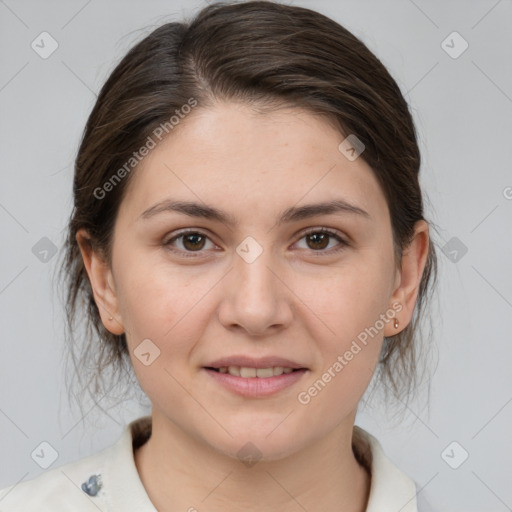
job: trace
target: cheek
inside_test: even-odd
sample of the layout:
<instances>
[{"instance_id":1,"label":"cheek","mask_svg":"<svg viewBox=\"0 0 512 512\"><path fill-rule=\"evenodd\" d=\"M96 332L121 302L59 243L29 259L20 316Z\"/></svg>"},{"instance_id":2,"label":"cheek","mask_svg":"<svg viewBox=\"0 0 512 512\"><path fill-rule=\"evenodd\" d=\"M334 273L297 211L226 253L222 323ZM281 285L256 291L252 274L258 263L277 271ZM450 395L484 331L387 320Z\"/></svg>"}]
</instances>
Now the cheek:
<instances>
[{"instance_id":1,"label":"cheek","mask_svg":"<svg viewBox=\"0 0 512 512\"><path fill-rule=\"evenodd\" d=\"M304 297L304 301L324 327L316 333L319 339L331 340L330 344L335 348L342 349L346 343L357 337L359 333L374 325L381 315L386 312L389 304L393 271L390 261L384 260L373 251L365 254L359 253L354 255L333 271L319 279L315 279L315 286L312 291L312 280L303 280L303 287L297 287L297 296ZM377 328L381 330L382 325L378 323Z\"/></svg>"},{"instance_id":2,"label":"cheek","mask_svg":"<svg viewBox=\"0 0 512 512\"><path fill-rule=\"evenodd\" d=\"M132 250L129 256L120 257L116 262L116 283L120 310L126 330L132 334L136 333L143 336L158 339L175 324L184 313L190 290L188 284L176 272L172 273L169 266L165 266L146 257L138 256L136 250Z\"/></svg>"},{"instance_id":3,"label":"cheek","mask_svg":"<svg viewBox=\"0 0 512 512\"><path fill-rule=\"evenodd\" d=\"M119 305L131 354L144 339L150 339L160 350L159 364L166 360L166 367L185 367L183 360L191 349L208 319L212 317L214 311L208 300L210 291L218 280L218 276L206 271L201 276L186 269L170 265L165 260L156 261L145 258L127 258L118 262L118 295Z\"/></svg>"},{"instance_id":4,"label":"cheek","mask_svg":"<svg viewBox=\"0 0 512 512\"><path fill-rule=\"evenodd\" d=\"M310 382L321 377L317 386L324 398L320 401L338 400L344 397L348 400L355 402L364 391L371 379L381 351L384 327L394 319L394 310L389 310L390 284L392 277L392 266L390 261L384 259L372 250L359 254L323 280L318 281L315 293L310 293L305 301L314 314L309 327L318 350L321 362ZM298 292L306 295L306 287ZM323 391L323 385L330 390Z\"/></svg>"},{"instance_id":5,"label":"cheek","mask_svg":"<svg viewBox=\"0 0 512 512\"><path fill-rule=\"evenodd\" d=\"M118 263L118 298L132 364L136 376L142 388L153 403L164 406L168 402L179 408L187 405L186 394L178 383L187 381L187 359L200 325L197 304L205 293L199 285L192 285L194 281L177 272L169 266L133 258Z\"/></svg>"},{"instance_id":6,"label":"cheek","mask_svg":"<svg viewBox=\"0 0 512 512\"><path fill-rule=\"evenodd\" d=\"M372 275L356 273L349 276L345 274L331 280L325 294L317 295L312 307L325 322L314 321L310 329L319 354L319 363L298 394L297 401L311 413L311 417L323 417L332 427L357 408L358 403L372 379L381 351L383 338L381 314L386 312L388 298L384 285L380 291ZM393 321L390 315L388 321Z\"/></svg>"}]
</instances>

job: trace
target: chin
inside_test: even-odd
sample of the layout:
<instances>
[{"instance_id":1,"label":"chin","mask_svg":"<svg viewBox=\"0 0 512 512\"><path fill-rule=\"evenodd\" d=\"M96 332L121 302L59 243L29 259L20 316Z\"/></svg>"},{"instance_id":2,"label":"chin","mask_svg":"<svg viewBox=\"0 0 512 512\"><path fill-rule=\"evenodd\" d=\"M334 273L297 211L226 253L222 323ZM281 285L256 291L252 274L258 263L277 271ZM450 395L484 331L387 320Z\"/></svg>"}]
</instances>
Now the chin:
<instances>
[{"instance_id":1,"label":"chin","mask_svg":"<svg viewBox=\"0 0 512 512\"><path fill-rule=\"evenodd\" d=\"M296 429L284 428L284 421L280 426L278 422L274 422L271 429L266 423L263 427L253 423L246 426L242 423L227 429L233 437L224 436L216 441L211 439L204 439L215 451L231 458L236 459L250 467L258 462L281 460L297 452L306 441Z\"/></svg>"},{"instance_id":2,"label":"chin","mask_svg":"<svg viewBox=\"0 0 512 512\"><path fill-rule=\"evenodd\" d=\"M298 447L295 443L289 446L283 445L278 446L274 443L245 440L241 438L239 443L235 442L230 444L230 446L215 447L218 452L233 459L237 460L248 468L262 462L268 462L282 460L298 451Z\"/></svg>"}]
</instances>

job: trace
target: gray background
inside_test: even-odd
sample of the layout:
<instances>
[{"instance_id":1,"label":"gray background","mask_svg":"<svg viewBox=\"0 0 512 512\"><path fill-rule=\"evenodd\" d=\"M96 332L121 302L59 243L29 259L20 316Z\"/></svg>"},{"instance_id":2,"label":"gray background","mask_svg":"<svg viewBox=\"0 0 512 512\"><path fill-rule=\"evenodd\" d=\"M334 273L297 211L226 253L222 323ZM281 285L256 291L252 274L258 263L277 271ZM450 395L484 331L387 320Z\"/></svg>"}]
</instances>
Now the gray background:
<instances>
[{"instance_id":1,"label":"gray background","mask_svg":"<svg viewBox=\"0 0 512 512\"><path fill-rule=\"evenodd\" d=\"M431 350L434 358L430 406L418 400L406 406L404 419L391 419L377 407L362 411L357 422L378 437L390 458L419 484L422 493L438 511L512 511L512 438L510 431L512 420L512 341L512 236L512 142L512 4L510 0L448 1L291 1L329 15L360 37L391 71L411 105L419 133L423 158L422 183L428 196L427 215L439 228L434 235L440 258L439 298L432 311L436 332ZM202 2L167 1L0 1L0 223L3 241L0 253L0 309L2 333L0 371L0 488L34 477L44 471L30 455L45 440L59 453L51 468L95 452L117 440L125 422L150 411L131 402L121 404L105 416L93 403L86 409L88 426L84 429L79 411L69 407L65 397L62 357L64 344L62 307L51 280L58 258L44 249L62 246L65 223L71 208L72 164L84 125L104 79L131 45L162 23L189 16ZM53 54L44 60L30 46L43 30L49 32L59 45ZM459 56L463 41L452 37L441 43L456 30L470 46ZM465 451L470 455L461 465Z\"/></svg>"}]
</instances>

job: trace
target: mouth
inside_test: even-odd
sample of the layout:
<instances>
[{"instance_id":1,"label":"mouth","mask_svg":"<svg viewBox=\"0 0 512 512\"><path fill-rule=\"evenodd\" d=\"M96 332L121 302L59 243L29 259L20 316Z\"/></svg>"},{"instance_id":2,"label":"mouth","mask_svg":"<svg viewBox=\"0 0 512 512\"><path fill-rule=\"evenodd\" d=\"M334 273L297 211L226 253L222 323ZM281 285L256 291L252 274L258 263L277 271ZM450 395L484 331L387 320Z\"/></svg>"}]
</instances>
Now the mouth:
<instances>
[{"instance_id":1,"label":"mouth","mask_svg":"<svg viewBox=\"0 0 512 512\"><path fill-rule=\"evenodd\" d=\"M279 366L259 368L253 367L239 366L229 365L231 366L211 367L206 367L204 368L221 374L227 374L238 377L245 378L257 378L261 379L275 377L282 375L306 370L306 368L295 368Z\"/></svg>"},{"instance_id":2,"label":"mouth","mask_svg":"<svg viewBox=\"0 0 512 512\"><path fill-rule=\"evenodd\" d=\"M302 364L283 357L270 355L263 357L256 358L240 354L221 358L210 362L202 368L215 384L232 393L248 398L261 398L276 394L296 384L310 370Z\"/></svg>"},{"instance_id":3,"label":"mouth","mask_svg":"<svg viewBox=\"0 0 512 512\"><path fill-rule=\"evenodd\" d=\"M280 366L250 362L244 364L253 364L253 366L241 366L233 364L227 364L225 361L220 364L216 364L213 366L205 366L203 369L215 385L236 395L249 399L264 398L273 395L279 395L279 392L292 387L301 380L309 370L305 367ZM296 364L291 362L285 364Z\"/></svg>"}]
</instances>

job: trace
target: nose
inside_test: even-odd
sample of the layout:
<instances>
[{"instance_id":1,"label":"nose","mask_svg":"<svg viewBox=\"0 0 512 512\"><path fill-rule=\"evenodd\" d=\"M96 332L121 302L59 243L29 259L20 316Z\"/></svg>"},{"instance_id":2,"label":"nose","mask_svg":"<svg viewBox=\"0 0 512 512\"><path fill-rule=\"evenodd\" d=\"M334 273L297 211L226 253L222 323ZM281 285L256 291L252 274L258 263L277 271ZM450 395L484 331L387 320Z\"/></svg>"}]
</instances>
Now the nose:
<instances>
[{"instance_id":1,"label":"nose","mask_svg":"<svg viewBox=\"0 0 512 512\"><path fill-rule=\"evenodd\" d=\"M249 262L237 254L234 258L233 268L223 281L222 298L218 313L220 322L228 329L240 329L252 336L266 336L289 326L293 317L293 311L291 302L293 295L287 285L283 270L271 256L271 251L264 251L255 261Z\"/></svg>"}]
</instances>

